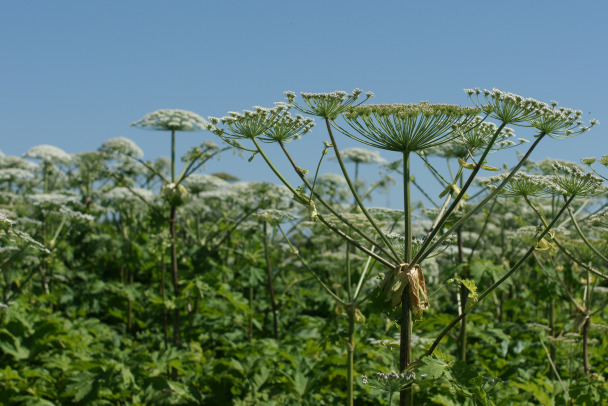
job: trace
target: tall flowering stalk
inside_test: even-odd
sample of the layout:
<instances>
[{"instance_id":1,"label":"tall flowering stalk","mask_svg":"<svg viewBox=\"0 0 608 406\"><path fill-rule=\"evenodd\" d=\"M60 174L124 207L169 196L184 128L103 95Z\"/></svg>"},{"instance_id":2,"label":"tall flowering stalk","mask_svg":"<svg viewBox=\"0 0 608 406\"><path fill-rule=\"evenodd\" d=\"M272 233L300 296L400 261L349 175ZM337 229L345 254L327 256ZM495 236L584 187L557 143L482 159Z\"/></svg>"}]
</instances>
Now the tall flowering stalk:
<instances>
[{"instance_id":1,"label":"tall flowering stalk","mask_svg":"<svg viewBox=\"0 0 608 406\"><path fill-rule=\"evenodd\" d=\"M399 366L402 372L411 364L411 341L413 318L412 310L420 317L422 310L428 307L425 284L422 269L417 263L412 262L412 244L413 240L411 219L412 215L411 194L410 153L446 143L457 137L459 125L466 128L480 112L478 108L464 108L454 105L432 105L427 102L417 104L375 105L353 107L344 112L343 117L356 134L351 133L339 127L344 134L364 144L386 150L400 152L403 159L403 194L405 241L405 251L402 258L401 269L390 272L385 278L385 286L397 285L405 287L405 274L409 285L409 292L401 295L401 334ZM411 386L401 392L402 403L410 404L414 401ZM334 147L336 141L330 133Z\"/></svg>"},{"instance_id":2,"label":"tall flowering stalk","mask_svg":"<svg viewBox=\"0 0 608 406\"><path fill-rule=\"evenodd\" d=\"M212 156L220 152L219 148L211 146L203 149L199 148L192 149L186 157L186 164L181 174L176 175L175 140L177 131L188 132L201 131L209 128L209 123L200 116L190 111L168 109L153 111L131 125L139 128L171 132L171 159L170 170L171 176L169 181L165 180L162 190L163 198L169 203L170 213L168 218L171 240L171 265L173 288L173 293L176 301L180 298L181 290L178 272L176 218L177 208L185 202L187 192L182 183L185 178ZM173 346L179 346L180 334L180 306L176 305L173 314Z\"/></svg>"}]
</instances>

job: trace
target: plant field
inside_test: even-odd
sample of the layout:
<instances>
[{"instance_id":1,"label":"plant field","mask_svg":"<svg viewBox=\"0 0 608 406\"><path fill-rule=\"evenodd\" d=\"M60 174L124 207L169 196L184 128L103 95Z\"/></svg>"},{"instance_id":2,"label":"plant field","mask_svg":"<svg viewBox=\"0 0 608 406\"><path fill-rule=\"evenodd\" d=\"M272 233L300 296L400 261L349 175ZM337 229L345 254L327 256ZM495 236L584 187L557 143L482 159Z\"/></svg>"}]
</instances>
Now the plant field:
<instances>
[{"instance_id":1,"label":"plant field","mask_svg":"<svg viewBox=\"0 0 608 406\"><path fill-rule=\"evenodd\" d=\"M532 152L541 157L544 144L600 130L579 111L497 90L466 89L462 106L430 103L373 105L373 93L287 93L273 108L257 107L216 119L181 110L158 110L131 124L144 130L162 131L166 136L167 158L143 160L145 147L122 137L108 139L96 150L71 155L49 144L32 148L21 157L0 155L0 405L608 405L608 188L608 150L591 151L577 162L529 159ZM269 182L242 182L230 168L211 174L204 164L237 150L249 164L268 168ZM318 137L318 153L299 163L292 155L301 137ZM371 200L389 189L399 200L398 209L372 206ZM199 139L184 156L176 156L175 145ZM370 180L360 174L363 166L377 168L380 177ZM341 172L327 173L327 161L338 162ZM346 139L359 141L361 147L341 148ZM413 162L423 163L425 173L413 173ZM503 162L506 155L517 157L513 165ZM433 187L416 179L432 178Z\"/></svg>"}]
</instances>

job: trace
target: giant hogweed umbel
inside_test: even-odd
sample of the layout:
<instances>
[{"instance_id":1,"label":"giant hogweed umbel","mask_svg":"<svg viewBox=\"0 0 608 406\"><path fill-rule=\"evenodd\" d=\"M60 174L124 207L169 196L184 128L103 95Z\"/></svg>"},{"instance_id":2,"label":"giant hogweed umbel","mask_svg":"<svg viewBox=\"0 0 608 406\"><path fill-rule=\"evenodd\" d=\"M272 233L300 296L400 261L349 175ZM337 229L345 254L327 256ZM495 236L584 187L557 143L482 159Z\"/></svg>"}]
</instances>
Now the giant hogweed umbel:
<instances>
[{"instance_id":1,"label":"giant hogweed umbel","mask_svg":"<svg viewBox=\"0 0 608 406\"><path fill-rule=\"evenodd\" d=\"M273 110L256 107L254 112L232 113L222 118L210 118L212 131L223 138L250 139L256 147L250 151L260 154L272 170L294 195L294 200L308 208L311 218L317 219L342 238L388 268L380 288L387 302L395 306L401 305L401 333L400 370L405 371L411 363L411 337L412 315L420 316L428 304L424 280L423 261L432 253L465 221L491 199L509 182L544 136L556 139L573 136L586 131L590 128L582 125L580 111L558 107L556 103L548 104L496 89L490 90L469 89L465 90L476 106L470 107L422 102L417 104L363 105L374 94L367 92L363 101L358 100L363 91L356 89L350 94L340 91L329 93L301 93L303 103L297 103L295 92L286 92L287 104L279 102ZM402 154L404 218L404 250L398 250L370 214L360 198L345 166L333 129L365 145ZM345 180L359 208L376 234L370 235L351 223L318 193L302 168L292 158L285 145L287 141L298 138L312 129L312 121L304 125L306 118L300 118L300 126L291 124L293 133L286 137L273 137L269 129L286 126L293 122L289 113L292 108L306 114L320 117L325 123L329 138L321 158L326 154L328 148L333 148ZM452 188L432 227L417 250L413 253L412 216L410 192L410 157L412 152L423 156L425 150L449 144L456 143L468 150L460 165L470 171L465 180L463 170L457 175L464 177L460 187ZM462 206L461 201L481 169L496 169L484 164L490 151L514 145L507 140L513 135L507 125L530 127L536 130L535 139L516 167L478 204L468 211L446 232L442 232L447 219L458 208ZM308 191L292 186L272 162L258 141L278 143ZM325 217L318 205L353 232L345 233ZM411 391L402 391L402 404L412 404ZM496 119L498 124L487 124L487 119ZM473 149L482 154L473 160ZM347 125L335 122L340 116ZM591 121L591 127L598 122ZM356 297L352 303L356 306Z\"/></svg>"}]
</instances>

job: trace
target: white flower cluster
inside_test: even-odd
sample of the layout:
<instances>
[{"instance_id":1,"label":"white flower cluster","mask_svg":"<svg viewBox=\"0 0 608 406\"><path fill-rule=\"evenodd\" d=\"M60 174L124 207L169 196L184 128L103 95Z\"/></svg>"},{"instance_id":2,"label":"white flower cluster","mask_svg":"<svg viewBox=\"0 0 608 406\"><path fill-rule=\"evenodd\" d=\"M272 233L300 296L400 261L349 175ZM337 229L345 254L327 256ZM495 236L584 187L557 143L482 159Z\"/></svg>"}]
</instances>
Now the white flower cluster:
<instances>
[{"instance_id":1,"label":"white flower cluster","mask_svg":"<svg viewBox=\"0 0 608 406\"><path fill-rule=\"evenodd\" d=\"M368 209L368 212L373 216L382 219L389 219L394 222L403 220L404 214L403 210L394 209L381 207L373 207Z\"/></svg>"},{"instance_id":2,"label":"white flower cluster","mask_svg":"<svg viewBox=\"0 0 608 406\"><path fill-rule=\"evenodd\" d=\"M136 143L129 139L124 137L116 137L110 139L106 141L99 147L98 151L102 153L107 154L111 156L119 154L123 154L128 156L132 156L138 158L142 158L144 154L142 150L136 145Z\"/></svg>"},{"instance_id":3,"label":"white flower cluster","mask_svg":"<svg viewBox=\"0 0 608 406\"><path fill-rule=\"evenodd\" d=\"M210 127L209 123L199 115L190 111L173 109L161 109L148 114L139 120L130 125L146 129L190 132L195 131L208 130Z\"/></svg>"},{"instance_id":4,"label":"white flower cluster","mask_svg":"<svg viewBox=\"0 0 608 406\"><path fill-rule=\"evenodd\" d=\"M547 195L557 190L559 190L553 182L551 177L528 174L523 172L515 173L508 182L500 191L501 195L514 197L517 196L525 196L529 197L534 196L538 197ZM502 174L493 177L477 179L480 183L488 185L492 189L496 188L509 174Z\"/></svg>"},{"instance_id":5,"label":"white flower cluster","mask_svg":"<svg viewBox=\"0 0 608 406\"><path fill-rule=\"evenodd\" d=\"M454 140L456 144L461 144L469 150L473 152L481 149L487 146L489 142L499 128L493 122L484 121L483 117L477 116L471 123L464 126L458 125L461 136ZM498 135L492 147L492 151L496 151L513 147L530 141L523 138L518 138L517 141L512 141L515 136L515 131L509 127L504 127Z\"/></svg>"},{"instance_id":6,"label":"white flower cluster","mask_svg":"<svg viewBox=\"0 0 608 406\"><path fill-rule=\"evenodd\" d=\"M60 163L68 164L71 160L71 156L67 153L61 149L57 147L49 145L40 145L32 148L26 152L23 156L26 158L31 158L40 159L45 162Z\"/></svg>"},{"instance_id":7,"label":"white flower cluster","mask_svg":"<svg viewBox=\"0 0 608 406\"><path fill-rule=\"evenodd\" d=\"M294 117L287 113L280 116L280 118L266 132L260 139L265 142L282 142L284 143L301 138L301 136L311 131L315 124L314 119L307 117L306 118L299 114Z\"/></svg>"},{"instance_id":8,"label":"white flower cluster","mask_svg":"<svg viewBox=\"0 0 608 406\"><path fill-rule=\"evenodd\" d=\"M229 203L232 208L240 206L251 207L266 207L270 206L281 209L289 207L292 201L292 194L285 186L266 183L254 182L235 182L218 189L200 192L197 196L197 199L192 202L191 206L198 206L202 209L213 200Z\"/></svg>"},{"instance_id":9,"label":"white flower cluster","mask_svg":"<svg viewBox=\"0 0 608 406\"><path fill-rule=\"evenodd\" d=\"M581 121L582 111L563 107L557 107L557 102L553 101L549 104L530 98L525 98L516 94L502 91L495 88L491 91L486 89L482 91L478 88L464 90L476 104L488 115L505 123L534 127L541 132L554 138L562 138L576 135L587 131L592 127L600 123L596 120L590 120L590 126L583 126ZM485 103L481 101L479 96L483 93ZM476 95L476 100L472 99Z\"/></svg>"},{"instance_id":10,"label":"white flower cluster","mask_svg":"<svg viewBox=\"0 0 608 406\"><path fill-rule=\"evenodd\" d=\"M24 159L20 157L12 156L4 156L0 158L0 168L17 168L22 169L33 172L37 171L39 169L39 165L33 162Z\"/></svg>"},{"instance_id":11,"label":"white flower cluster","mask_svg":"<svg viewBox=\"0 0 608 406\"><path fill-rule=\"evenodd\" d=\"M586 165L591 165L597 161L597 158L593 157L590 157L586 158L582 158L580 162Z\"/></svg>"},{"instance_id":12,"label":"white flower cluster","mask_svg":"<svg viewBox=\"0 0 608 406\"><path fill-rule=\"evenodd\" d=\"M34 174L30 171L24 169L18 168L5 168L0 170L0 181L9 181L22 180L26 180L34 178Z\"/></svg>"},{"instance_id":13,"label":"white flower cluster","mask_svg":"<svg viewBox=\"0 0 608 406\"><path fill-rule=\"evenodd\" d=\"M62 214L68 218L75 221L90 222L95 220L95 218L89 214L83 213L79 211L73 210L66 207L61 207L59 211Z\"/></svg>"},{"instance_id":14,"label":"white flower cluster","mask_svg":"<svg viewBox=\"0 0 608 406\"><path fill-rule=\"evenodd\" d=\"M18 247L23 250L27 248L32 248L45 253L50 253L50 251L42 244L31 237L31 235L25 232L19 230L13 229L11 231L11 241Z\"/></svg>"},{"instance_id":15,"label":"white flower cluster","mask_svg":"<svg viewBox=\"0 0 608 406\"><path fill-rule=\"evenodd\" d=\"M342 158L346 161L350 161L356 163L361 163L365 164L374 163L379 163L386 162L386 160L380 156L379 151L372 150L356 147L345 149L340 152ZM330 158L335 160L335 157Z\"/></svg>"},{"instance_id":16,"label":"white flower cluster","mask_svg":"<svg viewBox=\"0 0 608 406\"><path fill-rule=\"evenodd\" d=\"M261 222L266 222L271 224L276 225L294 220L296 217L290 212L284 210L272 209L267 209L263 210L258 210L253 216Z\"/></svg>"},{"instance_id":17,"label":"white flower cluster","mask_svg":"<svg viewBox=\"0 0 608 406\"><path fill-rule=\"evenodd\" d=\"M468 128L480 112L479 108L462 107L457 105L437 104L431 104L427 101L414 104L386 104L355 106L348 108L342 116L358 136L337 126L338 130L349 137L366 145L377 148L399 152L418 152L454 140L460 135L458 131L462 128Z\"/></svg>"},{"instance_id":18,"label":"white flower cluster","mask_svg":"<svg viewBox=\"0 0 608 406\"><path fill-rule=\"evenodd\" d=\"M125 187L116 187L104 193L102 197L103 200L108 200L113 201L117 203L136 203L140 202L143 203L141 199L150 202L154 200L155 196L153 192L147 189L139 188L135 188L131 190Z\"/></svg>"},{"instance_id":19,"label":"white flower cluster","mask_svg":"<svg viewBox=\"0 0 608 406\"><path fill-rule=\"evenodd\" d=\"M345 111L357 101L362 92L360 89L356 89L350 94L344 91L336 91L329 93L317 93L301 92L301 95L307 107L302 106L295 103L295 93L290 91L284 93L290 105L293 105L297 110L306 114L318 116L330 119L334 119L339 115ZM366 98L360 103L362 103L375 95L371 92L365 92Z\"/></svg>"},{"instance_id":20,"label":"white flower cluster","mask_svg":"<svg viewBox=\"0 0 608 406\"><path fill-rule=\"evenodd\" d=\"M291 106L283 102L277 102L273 108L267 108L259 106L254 106L254 110L244 110L242 113L230 111L227 116L219 118L215 117L208 117L211 123L210 130L234 146L229 140L240 139L251 139L258 138L264 142L280 142L285 143L299 138L304 134L308 133L314 126L314 120L311 118L306 118L299 114L293 117L289 111ZM226 128L218 128L220 123Z\"/></svg>"},{"instance_id":21,"label":"white flower cluster","mask_svg":"<svg viewBox=\"0 0 608 406\"><path fill-rule=\"evenodd\" d=\"M0 231L8 230L11 227L15 224L15 222L7 217L3 212L0 212Z\"/></svg>"},{"instance_id":22,"label":"white flower cluster","mask_svg":"<svg viewBox=\"0 0 608 406\"><path fill-rule=\"evenodd\" d=\"M536 237L538 233L538 228L535 226L525 226L513 231L507 230L506 234L507 238L514 240L517 242L521 242L525 244L532 245L537 243L537 239Z\"/></svg>"},{"instance_id":23,"label":"white flower cluster","mask_svg":"<svg viewBox=\"0 0 608 406\"><path fill-rule=\"evenodd\" d=\"M245 110L241 113L232 111L228 112L228 115L220 118L214 117L208 117L209 121L213 124L212 132L221 137L241 139L252 139L264 135L277 123L281 120L283 116L288 114L289 106L284 103L278 103L274 108L267 108L259 106L254 106L254 110ZM217 127L220 123L228 128L222 129Z\"/></svg>"},{"instance_id":24,"label":"white flower cluster","mask_svg":"<svg viewBox=\"0 0 608 406\"><path fill-rule=\"evenodd\" d=\"M586 158L581 159L581 162L586 165L590 166L597 161L601 164L607 167L608 167L608 155L604 155L598 160L598 159L594 157Z\"/></svg>"},{"instance_id":25,"label":"white flower cluster","mask_svg":"<svg viewBox=\"0 0 608 406\"><path fill-rule=\"evenodd\" d=\"M78 201L79 197L74 195L70 195L55 193L50 193L46 194L40 193L42 194L35 194L27 196L27 200L31 201L35 206L50 207L55 206L59 207L69 203L74 203Z\"/></svg>"},{"instance_id":26,"label":"white flower cluster","mask_svg":"<svg viewBox=\"0 0 608 406\"><path fill-rule=\"evenodd\" d=\"M554 162L553 167L557 173L551 177L552 182L559 188L559 194L565 196L593 196L604 192L606 190L602 187L603 179L589 172L585 173L578 168L564 165Z\"/></svg>"},{"instance_id":27,"label":"white flower cluster","mask_svg":"<svg viewBox=\"0 0 608 406\"><path fill-rule=\"evenodd\" d=\"M214 190L226 187L229 183L223 179L217 176L206 174L192 174L183 181L184 186L188 189L190 193L195 194L205 191L210 190Z\"/></svg>"},{"instance_id":28,"label":"white flower cluster","mask_svg":"<svg viewBox=\"0 0 608 406\"><path fill-rule=\"evenodd\" d=\"M588 220L589 223L594 226L608 227L608 207L598 212L589 217Z\"/></svg>"}]
</instances>

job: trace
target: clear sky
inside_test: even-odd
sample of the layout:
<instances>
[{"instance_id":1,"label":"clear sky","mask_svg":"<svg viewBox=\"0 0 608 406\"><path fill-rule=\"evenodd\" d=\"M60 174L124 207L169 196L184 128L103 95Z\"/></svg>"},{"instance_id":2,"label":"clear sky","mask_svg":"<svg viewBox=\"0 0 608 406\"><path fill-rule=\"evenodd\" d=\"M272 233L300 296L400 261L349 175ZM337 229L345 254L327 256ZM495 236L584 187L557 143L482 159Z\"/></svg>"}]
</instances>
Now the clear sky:
<instances>
[{"instance_id":1,"label":"clear sky","mask_svg":"<svg viewBox=\"0 0 608 406\"><path fill-rule=\"evenodd\" d=\"M284 90L318 92L359 89L376 93L373 103L412 103L422 101L471 105L462 88L499 88L544 101L557 100L564 106L583 110L585 121L596 117L602 124L582 136L563 141L545 140L532 159L557 158L577 161L582 157L608 154L608 144L604 126L608 126L608 2L602 0L572 1L554 0L466 1L318 0L300 1L183 1L89 1L0 1L0 118L2 123L0 149L7 155L21 155L34 145L52 144L70 153L94 150L106 139L123 135L137 142L149 159L169 153L169 137L163 133L129 127L130 123L159 108L189 109L203 116L223 116L228 110L240 110L284 100ZM219 162L210 165L208 171L228 171L244 180L273 180L272 176L260 159L252 162L226 154ZM322 148L320 125L298 145L292 144L303 167L313 167ZM185 133L178 136L178 153L214 136L209 133ZM344 140L343 147L356 145L353 141ZM382 153L389 160L397 157Z\"/></svg>"}]
</instances>

